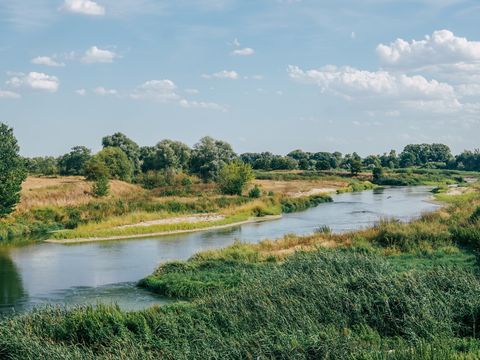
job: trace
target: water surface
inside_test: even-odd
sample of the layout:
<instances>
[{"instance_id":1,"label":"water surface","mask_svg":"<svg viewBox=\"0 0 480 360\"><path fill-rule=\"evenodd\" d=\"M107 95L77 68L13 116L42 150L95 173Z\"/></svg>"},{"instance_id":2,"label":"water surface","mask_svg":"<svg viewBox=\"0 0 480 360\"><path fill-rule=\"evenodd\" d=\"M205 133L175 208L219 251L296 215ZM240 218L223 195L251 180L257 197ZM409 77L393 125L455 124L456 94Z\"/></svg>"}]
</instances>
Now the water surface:
<instances>
[{"instance_id":1,"label":"water surface","mask_svg":"<svg viewBox=\"0 0 480 360\"><path fill-rule=\"evenodd\" d=\"M257 242L265 238L274 239L289 233L308 234L323 225L329 226L335 233L360 229L370 226L382 218L396 218L402 221L407 221L420 215L425 212L434 210L439 206L427 201L432 197L428 187L403 187L334 195L334 203L326 203L307 211L286 215L281 219L273 221L249 224L226 229L144 239L89 243L70 245L43 243L13 248L0 249L0 312L24 311L43 304L73 305L78 304L94 304L100 302L116 302L124 309L138 309L154 304L161 304L169 301L134 286L137 281L151 273L160 263L172 260L184 260L200 251L228 246L238 239L245 242Z\"/></svg>"}]
</instances>

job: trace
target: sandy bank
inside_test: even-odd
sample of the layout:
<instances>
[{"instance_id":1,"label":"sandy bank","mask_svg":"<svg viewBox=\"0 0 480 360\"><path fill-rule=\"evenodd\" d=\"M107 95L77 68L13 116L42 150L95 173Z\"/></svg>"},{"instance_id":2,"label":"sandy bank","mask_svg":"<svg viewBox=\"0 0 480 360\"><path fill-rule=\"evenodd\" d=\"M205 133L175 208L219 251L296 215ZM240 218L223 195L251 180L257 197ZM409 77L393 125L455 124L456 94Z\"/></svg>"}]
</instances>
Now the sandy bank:
<instances>
[{"instance_id":1,"label":"sandy bank","mask_svg":"<svg viewBox=\"0 0 480 360\"><path fill-rule=\"evenodd\" d=\"M274 215L272 216L268 216L257 218L251 218L247 220L228 224L212 226L194 229L181 230L167 231L151 233L137 234L119 236L103 237L80 238L72 239L51 239L44 241L49 243L64 244L72 244L93 242L108 241L142 238L154 237L172 235L190 233L204 231L223 229L236 226L252 223L268 221L280 219L283 216L279 215Z\"/></svg>"}]
</instances>

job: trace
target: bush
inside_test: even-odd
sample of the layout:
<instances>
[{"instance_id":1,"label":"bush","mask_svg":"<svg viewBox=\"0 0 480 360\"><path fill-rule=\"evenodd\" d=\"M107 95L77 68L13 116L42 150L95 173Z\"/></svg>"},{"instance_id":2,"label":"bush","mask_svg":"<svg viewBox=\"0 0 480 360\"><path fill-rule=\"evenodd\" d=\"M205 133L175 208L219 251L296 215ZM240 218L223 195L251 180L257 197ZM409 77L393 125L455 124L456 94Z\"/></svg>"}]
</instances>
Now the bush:
<instances>
[{"instance_id":1,"label":"bush","mask_svg":"<svg viewBox=\"0 0 480 360\"><path fill-rule=\"evenodd\" d=\"M109 181L107 177L99 177L95 182L92 187L92 192L95 197L103 197L108 195L109 193L110 188Z\"/></svg>"},{"instance_id":2,"label":"bush","mask_svg":"<svg viewBox=\"0 0 480 360\"><path fill-rule=\"evenodd\" d=\"M244 190L249 183L253 180L254 176L253 171L250 165L244 163L239 161L234 161L222 167L216 179L216 181L220 188L223 194L230 195L241 195Z\"/></svg>"},{"instance_id":3,"label":"bush","mask_svg":"<svg viewBox=\"0 0 480 360\"><path fill-rule=\"evenodd\" d=\"M251 198L260 198L262 193L261 188L257 185L255 185L249 192L248 196Z\"/></svg>"}]
</instances>

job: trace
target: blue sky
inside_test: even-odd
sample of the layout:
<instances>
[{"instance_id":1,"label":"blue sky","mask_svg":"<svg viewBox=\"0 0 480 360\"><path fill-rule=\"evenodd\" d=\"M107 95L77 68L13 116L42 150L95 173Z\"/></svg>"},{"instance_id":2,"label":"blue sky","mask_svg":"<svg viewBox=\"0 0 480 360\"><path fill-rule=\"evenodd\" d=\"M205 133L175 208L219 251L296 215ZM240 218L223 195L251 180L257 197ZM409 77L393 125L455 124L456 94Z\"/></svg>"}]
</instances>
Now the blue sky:
<instances>
[{"instance_id":1,"label":"blue sky","mask_svg":"<svg viewBox=\"0 0 480 360\"><path fill-rule=\"evenodd\" d=\"M208 135L229 141L237 152L264 151L283 153L298 148L310 151L357 151L361 154L380 153L393 148L400 150L408 143L441 142L450 145L454 152L479 147L480 112L480 4L476 1L450 0L366 0L362 1L254 0L0 0L0 120L14 127L24 155L60 155L76 145L85 145L98 151L102 136L121 130L141 145L152 145L164 138L178 139L192 146L201 136Z\"/></svg>"}]
</instances>

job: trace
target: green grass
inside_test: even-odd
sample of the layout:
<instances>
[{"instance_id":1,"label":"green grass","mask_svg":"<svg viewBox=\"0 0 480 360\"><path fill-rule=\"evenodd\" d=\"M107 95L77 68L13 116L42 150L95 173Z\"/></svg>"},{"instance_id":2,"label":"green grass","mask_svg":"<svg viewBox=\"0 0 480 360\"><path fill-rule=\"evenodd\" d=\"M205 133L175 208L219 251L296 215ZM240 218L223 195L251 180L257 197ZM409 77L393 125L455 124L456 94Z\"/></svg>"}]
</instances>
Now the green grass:
<instances>
[{"instance_id":1,"label":"green grass","mask_svg":"<svg viewBox=\"0 0 480 360\"><path fill-rule=\"evenodd\" d=\"M254 271L233 289L219 289L213 293L204 295L191 304L177 304L135 312L124 312L113 306L83 307L71 310L53 308L7 319L0 323L0 357L12 359L46 358L53 359L152 359L156 358L179 359L249 359L293 358L303 359L446 359L467 354L472 359L480 354L480 342L478 338L480 311L480 281L471 271L446 267L436 267L428 270L400 272L391 264L378 256L352 250L338 250L296 254L268 271Z\"/></svg>"}]
</instances>

